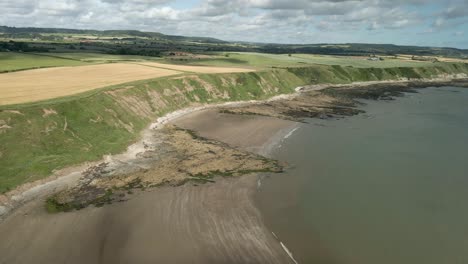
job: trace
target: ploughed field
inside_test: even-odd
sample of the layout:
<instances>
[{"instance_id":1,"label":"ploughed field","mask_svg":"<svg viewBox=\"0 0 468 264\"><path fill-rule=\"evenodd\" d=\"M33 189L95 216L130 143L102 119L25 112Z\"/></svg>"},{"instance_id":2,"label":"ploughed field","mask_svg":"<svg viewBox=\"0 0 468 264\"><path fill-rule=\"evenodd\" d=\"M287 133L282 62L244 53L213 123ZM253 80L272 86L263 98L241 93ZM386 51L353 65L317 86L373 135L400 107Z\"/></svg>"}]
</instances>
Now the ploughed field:
<instances>
[{"instance_id":1,"label":"ploughed field","mask_svg":"<svg viewBox=\"0 0 468 264\"><path fill-rule=\"evenodd\" d=\"M189 66L184 66L154 63L148 63L143 64L129 63L118 63L82 66L76 67L59 67L24 71L0 74L0 105L7 105L34 102L77 94L100 88L140 80L157 78L174 75L181 74L185 72L209 73L244 72L251 71L250 69Z\"/></svg>"}]
</instances>

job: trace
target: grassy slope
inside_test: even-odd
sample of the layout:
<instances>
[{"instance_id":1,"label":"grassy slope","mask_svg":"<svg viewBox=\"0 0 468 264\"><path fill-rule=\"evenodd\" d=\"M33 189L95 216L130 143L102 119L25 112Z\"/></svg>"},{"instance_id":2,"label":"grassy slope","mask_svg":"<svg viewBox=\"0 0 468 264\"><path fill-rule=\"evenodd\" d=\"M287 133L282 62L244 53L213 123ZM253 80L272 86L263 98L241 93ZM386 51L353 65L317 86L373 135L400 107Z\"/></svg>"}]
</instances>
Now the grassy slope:
<instances>
[{"instance_id":1,"label":"grassy slope","mask_svg":"<svg viewBox=\"0 0 468 264\"><path fill-rule=\"evenodd\" d=\"M65 66L72 66L85 65L88 63L73 60L53 57L47 56L43 56L25 53L0 52L0 73L3 72L15 71L29 69L48 67Z\"/></svg>"},{"instance_id":2,"label":"grassy slope","mask_svg":"<svg viewBox=\"0 0 468 264\"><path fill-rule=\"evenodd\" d=\"M211 103L235 100L242 100L266 98L276 94L291 92L294 87L303 83L300 79L285 70L272 72L267 72L232 74L202 75L180 79L165 78L133 83L134 88L126 89L130 84L116 86L110 90L86 94L90 96L59 99L43 103L14 107L21 114L5 110L0 112L0 126L5 125L12 128L0 129L0 193L26 182L37 180L49 175L54 169L91 160L98 160L105 154L122 152L132 141L137 139L140 131L158 116L195 103ZM44 109L58 113L44 116ZM208 84L212 85L213 90L209 91L203 88Z\"/></svg>"},{"instance_id":3,"label":"grassy slope","mask_svg":"<svg viewBox=\"0 0 468 264\"><path fill-rule=\"evenodd\" d=\"M328 66L322 65L313 67L293 68L289 68L288 70L301 78L304 82L312 84L323 83L347 83L361 81L395 80L401 78L430 78L437 75L455 73L468 73L468 64L452 63L436 63L425 67L405 67L383 68L358 68L347 66L340 66L336 65Z\"/></svg>"},{"instance_id":4,"label":"grassy slope","mask_svg":"<svg viewBox=\"0 0 468 264\"><path fill-rule=\"evenodd\" d=\"M191 75L180 78L170 77L121 85L72 97L63 98L41 103L4 108L0 113L0 193L26 182L44 178L55 169L87 161L99 159L105 154L122 152L129 144L137 139L140 131L156 118L174 110L196 104L267 98L275 95L292 92L294 87L312 83L347 83L353 81L361 81L395 79L400 77L423 78L438 74L468 72L468 66L464 64L441 64L433 67L407 68L375 68L365 69L336 66L315 66L304 68L277 69L261 72L226 74L207 74ZM44 115L44 109L50 112L55 110L56 114ZM20 113L7 110L18 110Z\"/></svg>"}]
</instances>

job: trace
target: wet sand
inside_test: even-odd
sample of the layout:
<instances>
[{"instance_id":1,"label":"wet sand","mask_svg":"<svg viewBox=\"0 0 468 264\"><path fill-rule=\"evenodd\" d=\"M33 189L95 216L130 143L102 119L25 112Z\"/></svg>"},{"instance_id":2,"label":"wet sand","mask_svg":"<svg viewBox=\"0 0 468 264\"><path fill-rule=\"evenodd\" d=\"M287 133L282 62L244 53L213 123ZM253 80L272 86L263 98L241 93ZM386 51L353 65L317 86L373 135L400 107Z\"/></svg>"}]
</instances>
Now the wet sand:
<instances>
[{"instance_id":1,"label":"wet sand","mask_svg":"<svg viewBox=\"0 0 468 264\"><path fill-rule=\"evenodd\" d=\"M174 124L182 128L196 131L200 136L220 141L241 149L264 155L268 155L268 149L285 135L295 128L298 124L294 122L267 116L240 115L220 113L216 108L192 113L184 116L173 121Z\"/></svg>"},{"instance_id":2,"label":"wet sand","mask_svg":"<svg viewBox=\"0 0 468 264\"><path fill-rule=\"evenodd\" d=\"M98 208L87 208L83 210L55 215L49 214L42 210L42 202L37 202L19 210L0 226L0 235L2 239L0 245L1 263L289 263L289 259L273 236L264 226L260 214L251 201L256 179L255 174L235 179L233 178L219 180L215 183L200 186L164 187L134 195L129 201Z\"/></svg>"},{"instance_id":3,"label":"wet sand","mask_svg":"<svg viewBox=\"0 0 468 264\"><path fill-rule=\"evenodd\" d=\"M128 200L99 208L91 207L82 210L67 213L49 214L44 210L44 200L39 200L29 203L15 211L0 224L0 263L253 263L293 263L279 242L265 226L259 211L255 206L253 200L257 179L257 175L246 175L241 177L217 178L215 183L208 183L200 185L188 184L178 187L160 187L135 192ZM270 144L273 139L287 133L296 123L269 117L221 114L214 110L207 110L187 115L174 121L176 125L197 131L202 136L223 141L241 149L259 152Z\"/></svg>"}]
</instances>

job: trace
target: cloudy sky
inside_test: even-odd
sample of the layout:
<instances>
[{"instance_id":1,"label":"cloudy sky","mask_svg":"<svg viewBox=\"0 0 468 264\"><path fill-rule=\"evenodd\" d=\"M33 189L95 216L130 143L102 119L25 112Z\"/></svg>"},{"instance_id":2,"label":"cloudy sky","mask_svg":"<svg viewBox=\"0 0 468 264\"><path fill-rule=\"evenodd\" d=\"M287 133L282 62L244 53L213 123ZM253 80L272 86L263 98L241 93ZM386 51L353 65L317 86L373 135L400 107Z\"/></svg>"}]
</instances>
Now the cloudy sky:
<instances>
[{"instance_id":1,"label":"cloudy sky","mask_svg":"<svg viewBox=\"0 0 468 264\"><path fill-rule=\"evenodd\" d=\"M282 43L342 43L349 42L372 43L385 43L438 46L448 46L468 49L468 0L243 0L64 0L0 0L0 25L23 27L27 26L40 27L58 27L88 29L135 29L176 35L207 36L228 40Z\"/></svg>"}]
</instances>

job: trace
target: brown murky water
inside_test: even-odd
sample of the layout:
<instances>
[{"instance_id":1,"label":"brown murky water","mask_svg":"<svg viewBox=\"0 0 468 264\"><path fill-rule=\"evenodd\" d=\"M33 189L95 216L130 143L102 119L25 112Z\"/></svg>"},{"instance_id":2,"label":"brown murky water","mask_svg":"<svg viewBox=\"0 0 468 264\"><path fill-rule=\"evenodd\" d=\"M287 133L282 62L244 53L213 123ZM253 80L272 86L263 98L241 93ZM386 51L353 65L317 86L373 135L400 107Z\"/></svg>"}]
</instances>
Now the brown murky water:
<instances>
[{"instance_id":1,"label":"brown murky water","mask_svg":"<svg viewBox=\"0 0 468 264\"><path fill-rule=\"evenodd\" d=\"M450 87L421 89L419 94L411 94L390 102L369 102L362 108L368 113L340 120L310 120L310 124L303 125L290 137L284 140L273 154L278 159L288 161L293 167L286 173L265 178L257 195L257 200L268 226L292 252L299 263L384 264L413 264L468 263L468 144L468 89Z\"/></svg>"}]
</instances>

